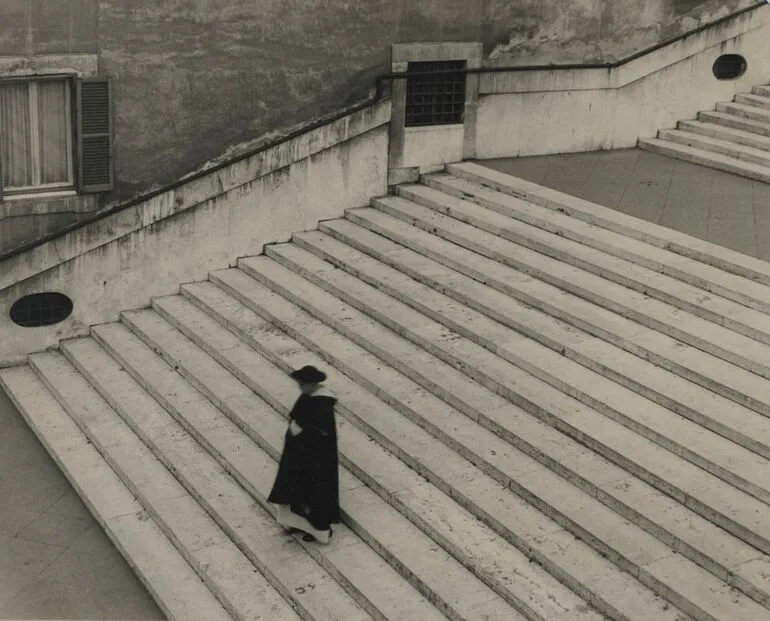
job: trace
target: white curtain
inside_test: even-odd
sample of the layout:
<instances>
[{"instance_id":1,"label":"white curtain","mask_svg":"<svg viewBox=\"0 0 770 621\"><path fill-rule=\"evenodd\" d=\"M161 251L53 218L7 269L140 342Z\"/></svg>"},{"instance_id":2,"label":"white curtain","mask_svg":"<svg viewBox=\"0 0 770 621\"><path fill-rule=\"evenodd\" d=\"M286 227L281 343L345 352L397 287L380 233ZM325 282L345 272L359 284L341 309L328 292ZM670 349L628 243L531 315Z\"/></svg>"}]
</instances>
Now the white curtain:
<instances>
[{"instance_id":1,"label":"white curtain","mask_svg":"<svg viewBox=\"0 0 770 621\"><path fill-rule=\"evenodd\" d=\"M2 169L2 186L6 189L29 187L33 185L33 165L31 145L31 121L28 84L20 82L14 83L0 84L0 165Z\"/></svg>"},{"instance_id":2,"label":"white curtain","mask_svg":"<svg viewBox=\"0 0 770 621\"><path fill-rule=\"evenodd\" d=\"M70 179L69 168L71 145L70 147L69 112L69 93L68 84L63 80L51 80L37 82L40 153L40 180L41 184L60 183L67 183Z\"/></svg>"},{"instance_id":3,"label":"white curtain","mask_svg":"<svg viewBox=\"0 0 770 621\"><path fill-rule=\"evenodd\" d=\"M27 189L46 184L67 184L72 182L71 159L71 140L69 90L67 82L63 80L45 80L34 82L11 82L0 85L0 165L2 169L2 185L4 190Z\"/></svg>"}]
</instances>

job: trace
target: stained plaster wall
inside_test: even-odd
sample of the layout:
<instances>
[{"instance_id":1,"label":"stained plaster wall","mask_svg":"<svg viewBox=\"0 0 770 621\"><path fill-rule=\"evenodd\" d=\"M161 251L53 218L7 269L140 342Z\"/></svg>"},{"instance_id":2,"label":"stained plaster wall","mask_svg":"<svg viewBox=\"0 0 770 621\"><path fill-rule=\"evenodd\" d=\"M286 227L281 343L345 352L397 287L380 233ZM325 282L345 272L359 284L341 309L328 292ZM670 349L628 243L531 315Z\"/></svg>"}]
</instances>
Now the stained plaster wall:
<instances>
[{"instance_id":1,"label":"stained plaster wall","mask_svg":"<svg viewBox=\"0 0 770 621\"><path fill-rule=\"evenodd\" d=\"M261 254L264 244L288 241L293 232L316 229L318 221L342 216L345 209L366 205L372 197L386 193L388 124L391 104L384 102L268 150L210 172L137 205L112 214L0 263L0 365L19 362L25 354L57 345L60 339L87 334L90 325L118 320L120 311L149 306L151 297L177 293L180 283L205 280L209 271L234 265L238 257ZM22 328L9 319L10 306L24 295L42 291L59 291L74 301L74 311L65 321L50 327Z\"/></svg>"}]
</instances>

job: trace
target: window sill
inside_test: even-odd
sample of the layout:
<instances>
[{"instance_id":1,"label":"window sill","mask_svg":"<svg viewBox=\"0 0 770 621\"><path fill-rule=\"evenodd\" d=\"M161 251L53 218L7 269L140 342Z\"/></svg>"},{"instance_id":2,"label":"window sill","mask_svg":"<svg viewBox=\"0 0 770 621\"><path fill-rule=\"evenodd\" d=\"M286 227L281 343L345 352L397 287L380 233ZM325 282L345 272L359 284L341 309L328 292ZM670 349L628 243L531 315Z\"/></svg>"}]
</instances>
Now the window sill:
<instances>
[{"instance_id":1,"label":"window sill","mask_svg":"<svg viewBox=\"0 0 770 621\"><path fill-rule=\"evenodd\" d=\"M411 126L405 127L405 132L409 133L413 133L429 131L434 131L442 129L447 130L461 130L465 127L463 123L454 123L452 124L443 124L429 125Z\"/></svg>"},{"instance_id":2,"label":"window sill","mask_svg":"<svg viewBox=\"0 0 770 621\"><path fill-rule=\"evenodd\" d=\"M47 199L56 198L77 196L76 190L72 189L64 189L66 190L46 191L34 192L19 194L9 194L1 196L3 201L21 200L28 199Z\"/></svg>"}]
</instances>

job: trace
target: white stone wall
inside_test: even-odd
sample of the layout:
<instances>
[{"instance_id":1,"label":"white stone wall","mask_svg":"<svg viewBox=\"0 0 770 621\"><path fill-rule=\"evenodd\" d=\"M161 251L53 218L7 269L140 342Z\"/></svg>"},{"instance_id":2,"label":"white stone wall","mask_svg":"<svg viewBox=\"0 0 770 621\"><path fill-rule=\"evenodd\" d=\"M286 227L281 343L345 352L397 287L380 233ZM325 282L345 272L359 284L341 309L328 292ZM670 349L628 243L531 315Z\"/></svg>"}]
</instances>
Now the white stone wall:
<instances>
[{"instance_id":1,"label":"white stone wall","mask_svg":"<svg viewBox=\"0 0 770 621\"><path fill-rule=\"evenodd\" d=\"M476 158L481 159L515 156L523 156L634 147L639 137L654 137L659 129L675 127L678 120L695 118L699 111L713 109L716 103L731 100L736 93L750 92L752 85L770 83L770 6L754 11L655 51L614 69L587 69L515 72L482 75L476 125ZM712 73L713 63L721 54L739 53L747 59L748 69L740 79L720 81Z\"/></svg>"},{"instance_id":2,"label":"white stone wall","mask_svg":"<svg viewBox=\"0 0 770 621\"><path fill-rule=\"evenodd\" d=\"M388 124L390 117L390 102L384 102L271 149L189 182L176 189L112 215L0 263L0 365L18 362L23 355L56 345L60 339L87 334L90 325L118 320L120 311L148 306L152 297L177 293L180 283L205 280L209 271L234 265L238 257L261 254L264 243L288 241L292 233L316 228L319 220L343 216L344 209L367 205L372 197L387 193ZM22 328L11 322L8 313L12 304L26 294L53 290L68 295L74 302L74 311L66 321L50 327Z\"/></svg>"}]
</instances>

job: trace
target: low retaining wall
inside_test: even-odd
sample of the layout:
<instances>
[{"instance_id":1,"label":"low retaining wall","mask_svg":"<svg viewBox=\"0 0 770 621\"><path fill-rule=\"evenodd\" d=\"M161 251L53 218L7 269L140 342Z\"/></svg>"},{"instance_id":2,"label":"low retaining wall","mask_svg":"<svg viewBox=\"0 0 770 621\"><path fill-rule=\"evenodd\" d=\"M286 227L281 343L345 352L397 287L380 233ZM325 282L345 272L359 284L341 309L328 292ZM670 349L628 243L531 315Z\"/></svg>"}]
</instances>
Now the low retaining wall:
<instances>
[{"instance_id":1,"label":"low retaining wall","mask_svg":"<svg viewBox=\"0 0 770 621\"><path fill-rule=\"evenodd\" d=\"M120 311L147 307L152 297L178 292L180 283L205 280L209 271L233 265L238 257L261 254L264 244L288 240L293 232L315 229L319 220L340 217L347 208L367 205L372 197L387 193L388 124L390 120L390 102L385 101L199 178L68 233L0 263L0 365L19 363L25 354L57 345L60 339L88 334L88 326L118 320ZM8 318L11 305L24 295L46 291L62 292L74 301L74 313L65 321L49 327L22 328Z\"/></svg>"},{"instance_id":2,"label":"low retaining wall","mask_svg":"<svg viewBox=\"0 0 770 621\"><path fill-rule=\"evenodd\" d=\"M735 94L750 91L751 86L768 83L770 76L767 60L770 56L770 6L748 12L647 54L613 69L594 69L544 70L482 74L480 78L478 107L476 111L476 159L485 159L635 147L638 138L654 137L659 129L675 127L677 120L696 118L698 111L712 109L717 102L731 101ZM743 76L735 80L717 80L712 73L713 63L721 54L739 53L747 59L748 69Z\"/></svg>"}]
</instances>

